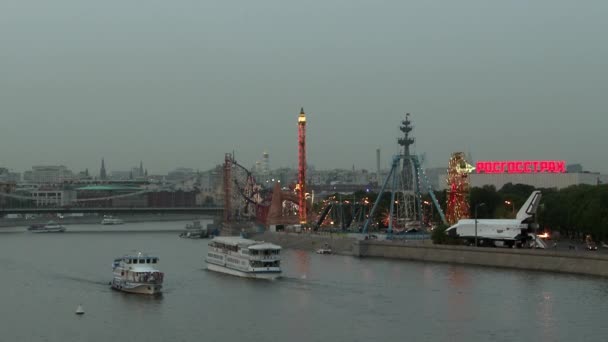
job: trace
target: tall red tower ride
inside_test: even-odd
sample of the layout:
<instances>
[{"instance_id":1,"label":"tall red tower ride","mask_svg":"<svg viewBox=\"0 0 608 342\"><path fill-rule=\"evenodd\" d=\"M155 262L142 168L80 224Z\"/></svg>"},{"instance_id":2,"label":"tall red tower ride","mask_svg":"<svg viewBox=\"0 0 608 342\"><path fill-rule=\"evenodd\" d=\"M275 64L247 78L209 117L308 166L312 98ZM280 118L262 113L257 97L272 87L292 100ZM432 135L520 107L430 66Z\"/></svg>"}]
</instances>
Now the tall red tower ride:
<instances>
[{"instance_id":1,"label":"tall red tower ride","mask_svg":"<svg viewBox=\"0 0 608 342\"><path fill-rule=\"evenodd\" d=\"M305 224L307 222L306 189L306 147L305 143L306 123L306 116L302 107L298 119L298 183L296 187L298 192L299 206L299 219L301 224Z\"/></svg>"}]
</instances>

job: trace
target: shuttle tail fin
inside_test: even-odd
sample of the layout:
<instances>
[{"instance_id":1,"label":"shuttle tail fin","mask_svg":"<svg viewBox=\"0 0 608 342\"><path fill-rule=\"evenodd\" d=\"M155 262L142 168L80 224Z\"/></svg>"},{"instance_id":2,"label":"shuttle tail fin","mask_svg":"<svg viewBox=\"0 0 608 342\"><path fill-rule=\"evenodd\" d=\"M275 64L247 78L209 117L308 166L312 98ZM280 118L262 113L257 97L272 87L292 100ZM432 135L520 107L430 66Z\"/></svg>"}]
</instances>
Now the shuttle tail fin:
<instances>
[{"instance_id":1,"label":"shuttle tail fin","mask_svg":"<svg viewBox=\"0 0 608 342\"><path fill-rule=\"evenodd\" d=\"M536 213L542 196L541 191L533 191L529 198L526 201L522 207L521 207L516 216L516 219L523 222L525 220L531 217Z\"/></svg>"}]
</instances>

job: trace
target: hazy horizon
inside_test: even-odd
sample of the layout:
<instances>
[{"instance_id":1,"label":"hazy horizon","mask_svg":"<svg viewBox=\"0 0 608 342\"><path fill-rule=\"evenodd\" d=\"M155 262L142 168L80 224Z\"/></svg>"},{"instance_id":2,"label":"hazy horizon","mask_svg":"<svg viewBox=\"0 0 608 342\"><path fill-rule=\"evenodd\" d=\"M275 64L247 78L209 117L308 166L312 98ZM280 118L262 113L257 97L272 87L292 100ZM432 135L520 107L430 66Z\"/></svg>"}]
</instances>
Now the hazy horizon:
<instances>
[{"instance_id":1,"label":"hazy horizon","mask_svg":"<svg viewBox=\"0 0 608 342\"><path fill-rule=\"evenodd\" d=\"M294 4L273 0L227 2L183 0L168 2L109 1L88 3L73 0L41 1L7 0L0 7L0 70L0 166L22 172L34 165L64 165L76 172L86 169L95 176L104 157L108 171L125 171L142 162L151 174L165 173L179 166L206 170L224 162L224 153L235 151L238 161L249 167L267 150L272 168L297 166L297 116L302 106L308 115L307 160L318 169L351 168L375 170L377 147L382 150L382 166L387 167L392 154L398 152L399 125L408 111L412 116L417 153L426 155L426 167L445 167L453 151L469 152L475 160L556 159L582 164L586 170L608 173L604 154L608 84L608 46L604 44L608 3L597 1L575 2L542 0L491 3L479 0L451 1L316 1Z\"/></svg>"}]
</instances>

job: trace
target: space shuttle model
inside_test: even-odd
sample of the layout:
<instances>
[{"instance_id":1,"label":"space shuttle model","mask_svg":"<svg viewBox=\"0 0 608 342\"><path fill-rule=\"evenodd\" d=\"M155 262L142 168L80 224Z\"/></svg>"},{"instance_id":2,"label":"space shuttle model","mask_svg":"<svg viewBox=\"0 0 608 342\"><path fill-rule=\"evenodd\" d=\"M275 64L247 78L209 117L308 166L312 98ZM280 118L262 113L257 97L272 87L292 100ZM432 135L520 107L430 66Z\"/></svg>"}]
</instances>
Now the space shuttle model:
<instances>
[{"instance_id":1,"label":"space shuttle model","mask_svg":"<svg viewBox=\"0 0 608 342\"><path fill-rule=\"evenodd\" d=\"M540 248L545 248L546 246L541 239L536 236L535 231L536 226L534 219L542 196L540 191L533 191L532 193L518 212L515 219L477 219L477 228L475 224L476 219L462 219L446 230L446 234L451 237L463 240L474 246L476 239L478 245L485 246L494 246L521 247L526 245L530 245Z\"/></svg>"}]
</instances>

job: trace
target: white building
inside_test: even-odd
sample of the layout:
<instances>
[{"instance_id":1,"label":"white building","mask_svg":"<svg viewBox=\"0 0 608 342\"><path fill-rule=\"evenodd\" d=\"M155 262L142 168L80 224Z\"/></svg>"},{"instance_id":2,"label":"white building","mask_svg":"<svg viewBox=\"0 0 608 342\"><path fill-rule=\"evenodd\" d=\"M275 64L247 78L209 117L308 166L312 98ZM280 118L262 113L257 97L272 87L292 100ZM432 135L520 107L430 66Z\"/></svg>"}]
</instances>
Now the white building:
<instances>
[{"instance_id":1,"label":"white building","mask_svg":"<svg viewBox=\"0 0 608 342\"><path fill-rule=\"evenodd\" d=\"M54 207L65 206L70 204L76 200L76 191L70 190L36 190L32 192L32 196L35 202L36 206L44 207L45 206Z\"/></svg>"},{"instance_id":2,"label":"white building","mask_svg":"<svg viewBox=\"0 0 608 342\"><path fill-rule=\"evenodd\" d=\"M38 183L64 183L62 182L73 180L74 176L72 172L63 165L57 166L33 166L31 170L24 172L23 177L25 182Z\"/></svg>"}]
</instances>

